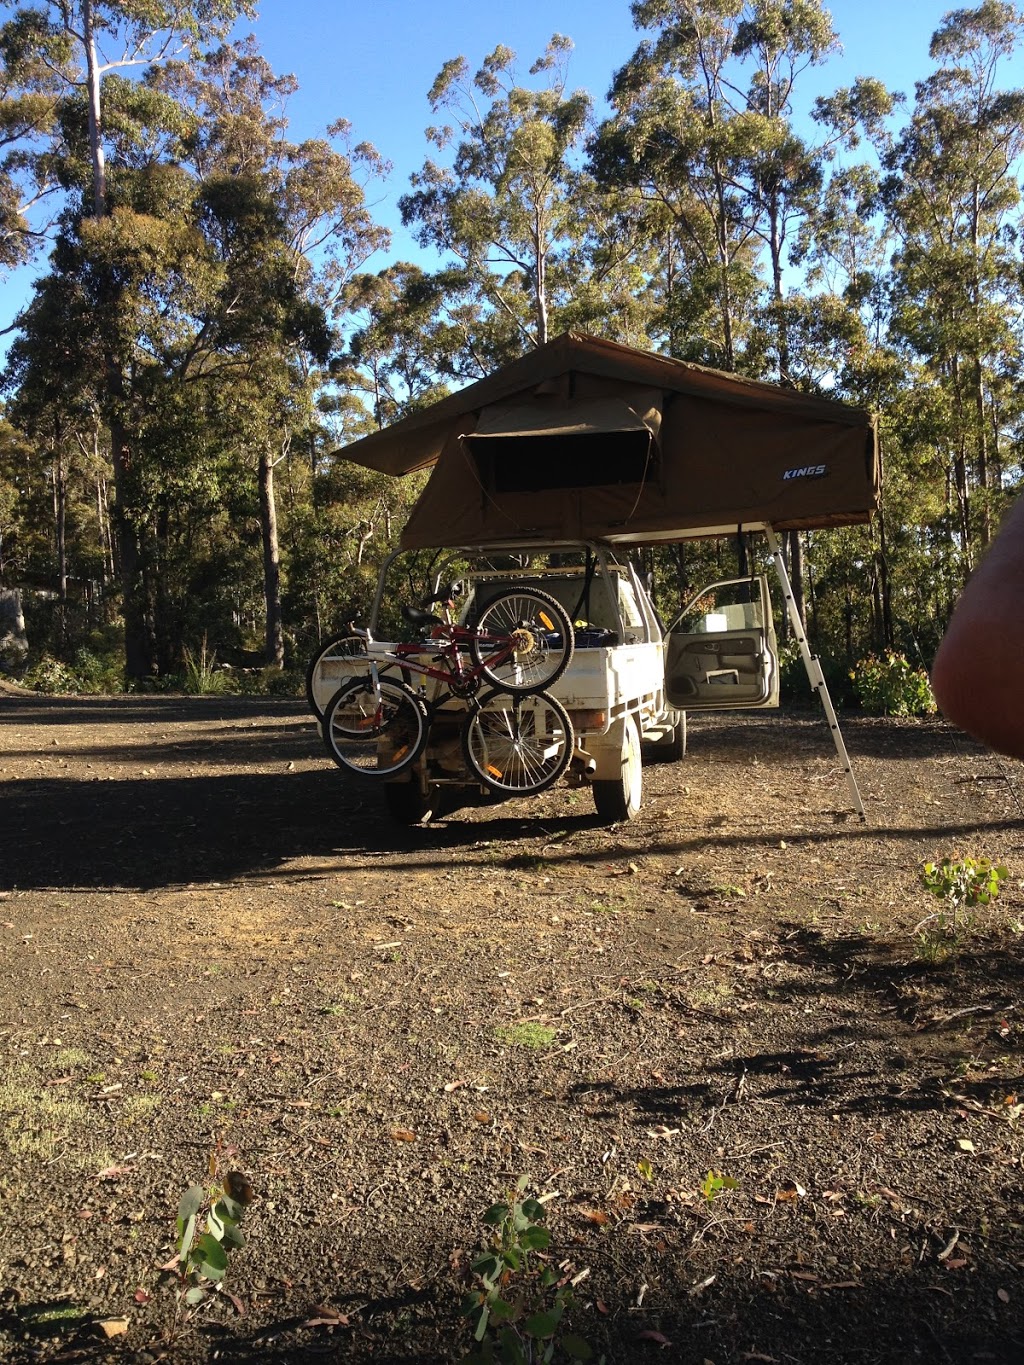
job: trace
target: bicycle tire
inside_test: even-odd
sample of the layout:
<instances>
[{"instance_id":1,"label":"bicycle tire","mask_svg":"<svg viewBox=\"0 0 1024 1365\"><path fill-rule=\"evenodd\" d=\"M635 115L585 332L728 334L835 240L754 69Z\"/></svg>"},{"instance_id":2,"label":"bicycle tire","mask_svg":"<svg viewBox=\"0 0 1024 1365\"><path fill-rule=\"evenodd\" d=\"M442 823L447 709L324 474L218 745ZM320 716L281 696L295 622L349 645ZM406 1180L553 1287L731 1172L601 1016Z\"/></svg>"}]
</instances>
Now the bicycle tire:
<instances>
[{"instance_id":1,"label":"bicycle tire","mask_svg":"<svg viewBox=\"0 0 1024 1365\"><path fill-rule=\"evenodd\" d=\"M340 687L326 707L322 724L323 737L328 753L341 768L367 776L386 778L402 772L416 760L426 743L428 730L425 707L412 689L395 680L382 679L376 684L369 677L351 679Z\"/></svg>"},{"instance_id":2,"label":"bicycle tire","mask_svg":"<svg viewBox=\"0 0 1024 1365\"><path fill-rule=\"evenodd\" d=\"M318 721L322 721L326 705L346 679L354 675L346 667L348 660L368 658L367 645L364 637L347 633L334 636L324 642L312 657L307 667L305 680L307 703Z\"/></svg>"},{"instance_id":3,"label":"bicycle tire","mask_svg":"<svg viewBox=\"0 0 1024 1365\"><path fill-rule=\"evenodd\" d=\"M503 692L486 693L468 716L462 734L464 756L470 770L485 787L501 796L532 795L546 790L564 773L571 759L575 741L571 721L563 705L549 693L534 694L528 699Z\"/></svg>"},{"instance_id":4,"label":"bicycle tire","mask_svg":"<svg viewBox=\"0 0 1024 1365\"><path fill-rule=\"evenodd\" d=\"M523 647L503 663L491 666L486 660L493 651L486 642L475 639L470 642L471 656L488 682L501 691L522 696L537 694L547 690L565 671L573 657L574 647L573 628L565 608L553 596L526 585L513 585L495 596L472 620L472 628L483 634L507 638L515 632L521 632Z\"/></svg>"}]
</instances>

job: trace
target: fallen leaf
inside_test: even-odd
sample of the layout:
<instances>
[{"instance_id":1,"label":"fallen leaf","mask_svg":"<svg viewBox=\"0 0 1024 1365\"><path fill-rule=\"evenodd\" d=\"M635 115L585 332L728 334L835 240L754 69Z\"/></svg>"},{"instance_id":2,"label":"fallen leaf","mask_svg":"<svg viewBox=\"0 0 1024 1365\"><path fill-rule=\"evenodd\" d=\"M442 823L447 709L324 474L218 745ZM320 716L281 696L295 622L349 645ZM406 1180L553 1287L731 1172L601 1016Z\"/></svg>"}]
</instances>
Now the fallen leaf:
<instances>
[{"instance_id":1,"label":"fallen leaf","mask_svg":"<svg viewBox=\"0 0 1024 1365\"><path fill-rule=\"evenodd\" d=\"M973 1142L969 1139L958 1139L958 1146L962 1151L974 1153L976 1149Z\"/></svg>"},{"instance_id":2,"label":"fallen leaf","mask_svg":"<svg viewBox=\"0 0 1024 1365\"><path fill-rule=\"evenodd\" d=\"M776 1200L780 1201L793 1200L806 1196L807 1190L796 1182L791 1180L783 1182L776 1194Z\"/></svg>"},{"instance_id":3,"label":"fallen leaf","mask_svg":"<svg viewBox=\"0 0 1024 1365\"><path fill-rule=\"evenodd\" d=\"M142 1304L147 1303L150 1297L147 1291L146 1291L140 1287L136 1289L133 1296L135 1303Z\"/></svg>"},{"instance_id":4,"label":"fallen leaf","mask_svg":"<svg viewBox=\"0 0 1024 1365\"><path fill-rule=\"evenodd\" d=\"M391 1135L394 1140L405 1142L412 1142L416 1141L416 1134L408 1129L399 1127L392 1130Z\"/></svg>"},{"instance_id":5,"label":"fallen leaf","mask_svg":"<svg viewBox=\"0 0 1024 1365\"><path fill-rule=\"evenodd\" d=\"M485 1111L481 1111L474 1114L474 1119L479 1123L486 1123L490 1122L491 1117L489 1113Z\"/></svg>"},{"instance_id":6,"label":"fallen leaf","mask_svg":"<svg viewBox=\"0 0 1024 1365\"><path fill-rule=\"evenodd\" d=\"M129 1326L129 1320L126 1318L113 1318L111 1319L101 1320L96 1324L108 1339L127 1333Z\"/></svg>"},{"instance_id":7,"label":"fallen leaf","mask_svg":"<svg viewBox=\"0 0 1024 1365\"><path fill-rule=\"evenodd\" d=\"M671 1341L661 1333L652 1329L647 1329L638 1333L638 1339L643 1340L649 1340L655 1342L664 1348L672 1345Z\"/></svg>"},{"instance_id":8,"label":"fallen leaf","mask_svg":"<svg viewBox=\"0 0 1024 1365\"><path fill-rule=\"evenodd\" d=\"M451 1093L458 1088L466 1084L465 1080L455 1080L444 1085L443 1089L445 1093Z\"/></svg>"},{"instance_id":9,"label":"fallen leaf","mask_svg":"<svg viewBox=\"0 0 1024 1365\"><path fill-rule=\"evenodd\" d=\"M945 1262L946 1269L951 1270L963 1268L969 1263L965 1258L951 1258Z\"/></svg>"},{"instance_id":10,"label":"fallen leaf","mask_svg":"<svg viewBox=\"0 0 1024 1365\"><path fill-rule=\"evenodd\" d=\"M608 1215L600 1209L593 1209L595 1210L584 1211L584 1215L587 1220L597 1225L602 1226L608 1224L610 1220Z\"/></svg>"},{"instance_id":11,"label":"fallen leaf","mask_svg":"<svg viewBox=\"0 0 1024 1365\"><path fill-rule=\"evenodd\" d=\"M316 1304L311 1311L312 1316L301 1324L305 1327L330 1326L350 1326L348 1316L342 1314L328 1305Z\"/></svg>"}]
</instances>

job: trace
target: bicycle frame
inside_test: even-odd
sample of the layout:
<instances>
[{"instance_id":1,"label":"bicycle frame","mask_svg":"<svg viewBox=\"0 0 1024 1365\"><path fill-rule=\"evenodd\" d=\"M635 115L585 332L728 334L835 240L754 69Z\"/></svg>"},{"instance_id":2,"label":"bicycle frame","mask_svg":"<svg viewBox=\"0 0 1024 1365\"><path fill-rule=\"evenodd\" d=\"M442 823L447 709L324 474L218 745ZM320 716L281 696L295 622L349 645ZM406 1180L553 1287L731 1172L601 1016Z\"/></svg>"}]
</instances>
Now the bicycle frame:
<instances>
[{"instance_id":1,"label":"bicycle frame","mask_svg":"<svg viewBox=\"0 0 1024 1365\"><path fill-rule=\"evenodd\" d=\"M515 643L508 637L480 633L455 624L439 624L434 626L426 640L390 645L381 657L369 657L370 672L375 681L377 673L396 666L447 685L451 694L457 697L478 683L487 667L501 666L515 654ZM459 645L467 645L472 641L499 646L484 664L467 667ZM439 652L439 656L448 662L448 667L443 669L424 664L414 657L431 646ZM366 637L368 648L375 644L369 632L355 629L354 633Z\"/></svg>"}]
</instances>

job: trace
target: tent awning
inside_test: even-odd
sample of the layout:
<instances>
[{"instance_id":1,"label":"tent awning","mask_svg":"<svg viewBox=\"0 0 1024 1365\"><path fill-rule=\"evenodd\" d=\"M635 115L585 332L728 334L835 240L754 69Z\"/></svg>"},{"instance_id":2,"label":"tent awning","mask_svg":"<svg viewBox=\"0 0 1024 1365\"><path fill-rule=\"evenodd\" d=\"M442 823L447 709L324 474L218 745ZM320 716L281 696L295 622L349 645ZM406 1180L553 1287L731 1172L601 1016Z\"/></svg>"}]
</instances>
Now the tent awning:
<instances>
[{"instance_id":1,"label":"tent awning","mask_svg":"<svg viewBox=\"0 0 1024 1365\"><path fill-rule=\"evenodd\" d=\"M780 529L866 522L879 501L876 421L866 410L569 332L449 397L339 451L338 455L392 475L436 465L402 539L409 547L484 544L511 538L662 540L745 523L768 523Z\"/></svg>"}]
</instances>

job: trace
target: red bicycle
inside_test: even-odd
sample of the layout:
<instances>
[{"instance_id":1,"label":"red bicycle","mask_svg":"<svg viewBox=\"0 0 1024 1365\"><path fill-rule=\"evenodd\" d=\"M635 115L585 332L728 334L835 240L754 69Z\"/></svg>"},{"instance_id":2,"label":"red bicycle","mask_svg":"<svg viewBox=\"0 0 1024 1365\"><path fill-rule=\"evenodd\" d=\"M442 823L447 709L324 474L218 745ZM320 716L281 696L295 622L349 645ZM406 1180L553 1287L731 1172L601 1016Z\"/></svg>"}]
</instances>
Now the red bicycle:
<instances>
[{"instance_id":1,"label":"red bicycle","mask_svg":"<svg viewBox=\"0 0 1024 1365\"><path fill-rule=\"evenodd\" d=\"M425 633L418 642L380 646L360 631L328 643L312 661L308 691L315 711L318 680L334 667L348 675L329 700L321 716L322 734L330 756L343 768L377 777L393 777L413 763L425 747L433 717L451 697L467 704L461 747L468 766L482 784L502 795L538 793L557 780L570 761L575 738L564 706L545 689L565 671L573 655L573 630L565 609L552 597L529 586L512 586L494 595L464 626L454 621L451 594L443 596L444 617L404 606L403 616ZM431 703L406 680L413 675L430 678L447 689ZM354 652L359 639L366 649L361 658ZM425 650L432 653L431 663L421 661ZM357 658L363 672L352 677ZM492 690L480 691L486 681Z\"/></svg>"},{"instance_id":2,"label":"red bicycle","mask_svg":"<svg viewBox=\"0 0 1024 1365\"><path fill-rule=\"evenodd\" d=\"M354 628L327 641L310 660L306 675L307 701L318 720L322 720L327 703L345 680L364 671L371 658L382 670L391 664L446 684L453 696L470 696L483 682L514 695L527 695L545 690L564 673L573 655L574 633L567 612L553 596L528 586L512 586L496 594L462 626L453 619L453 590L426 601L425 606L443 603L443 617L408 605L402 608L403 617L422 632L421 639L411 643L381 644L374 642L367 631ZM415 657L424 653L429 645L442 669L425 666ZM466 652L472 660L472 668L467 664Z\"/></svg>"}]
</instances>

